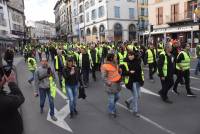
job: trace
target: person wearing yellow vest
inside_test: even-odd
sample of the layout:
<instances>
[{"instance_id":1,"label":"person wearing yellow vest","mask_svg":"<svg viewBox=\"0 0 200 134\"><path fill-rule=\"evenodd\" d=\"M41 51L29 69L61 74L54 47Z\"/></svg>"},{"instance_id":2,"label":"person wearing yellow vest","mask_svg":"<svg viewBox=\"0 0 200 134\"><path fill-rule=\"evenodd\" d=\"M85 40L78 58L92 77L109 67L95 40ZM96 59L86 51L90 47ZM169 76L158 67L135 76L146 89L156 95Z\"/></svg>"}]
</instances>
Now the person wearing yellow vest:
<instances>
[{"instance_id":1,"label":"person wearing yellow vest","mask_svg":"<svg viewBox=\"0 0 200 134\"><path fill-rule=\"evenodd\" d=\"M164 50L164 43L162 41L158 43L157 49L158 55Z\"/></svg>"},{"instance_id":2,"label":"person wearing yellow vest","mask_svg":"<svg viewBox=\"0 0 200 134\"><path fill-rule=\"evenodd\" d=\"M182 76L184 79L187 92L187 96L190 97L195 97L196 95L191 91L190 84L190 63L191 61L189 52L190 50L190 46L189 44L185 44L181 46L183 47L183 49L178 55L176 61L177 77L177 78L174 85L173 90L176 94L180 94L179 93L177 90L178 85L181 81Z\"/></svg>"},{"instance_id":3,"label":"person wearing yellow vest","mask_svg":"<svg viewBox=\"0 0 200 134\"><path fill-rule=\"evenodd\" d=\"M76 67L74 63L74 59L73 57L69 57L67 61L67 63L63 71L63 75L65 80L66 89L65 89L67 93L69 100L70 117L71 118L73 118L73 116L78 114L76 107L77 98L78 92L78 86L79 76L80 78L79 73L79 71L77 67Z\"/></svg>"},{"instance_id":4,"label":"person wearing yellow vest","mask_svg":"<svg viewBox=\"0 0 200 134\"><path fill-rule=\"evenodd\" d=\"M172 54L171 55L172 49L172 45L168 44L166 44L165 49L165 51L162 51L159 56L158 59L158 75L160 78L162 87L160 91L158 92L162 100L166 103L172 104L173 103L170 99L169 101L168 95L167 95L169 90L170 90L174 83L173 75L174 73L174 60Z\"/></svg>"},{"instance_id":5,"label":"person wearing yellow vest","mask_svg":"<svg viewBox=\"0 0 200 134\"><path fill-rule=\"evenodd\" d=\"M52 75L53 74L50 67L49 66L47 60L44 58L42 58L41 65L42 66L38 67L35 73L35 92L37 93L39 90L40 102L40 110L41 114L43 113L44 103L45 105L46 96L48 96L49 103L50 109L50 114L51 118L53 121L57 121L57 119L54 114L54 98L52 96L51 91L50 87L51 88L50 78Z\"/></svg>"},{"instance_id":6,"label":"person wearing yellow vest","mask_svg":"<svg viewBox=\"0 0 200 134\"><path fill-rule=\"evenodd\" d=\"M200 45L199 43L196 47L196 51L197 59L197 63L195 71L195 75L198 75L198 72L200 72Z\"/></svg>"},{"instance_id":7,"label":"person wearing yellow vest","mask_svg":"<svg viewBox=\"0 0 200 134\"><path fill-rule=\"evenodd\" d=\"M96 71L97 71L100 60L100 58L99 53L97 48L96 50L94 43L93 45L92 43L91 48L88 53L89 53L89 54L91 57L93 65L92 68L92 76L94 81L96 81L97 80L96 75Z\"/></svg>"},{"instance_id":8,"label":"person wearing yellow vest","mask_svg":"<svg viewBox=\"0 0 200 134\"><path fill-rule=\"evenodd\" d=\"M150 43L149 46L149 48L146 52L145 58L147 62L147 63L149 66L149 77L150 81L152 81L153 83L154 79L153 76L156 72L157 70L156 57L156 53L154 47L152 43Z\"/></svg>"},{"instance_id":9,"label":"person wearing yellow vest","mask_svg":"<svg viewBox=\"0 0 200 134\"><path fill-rule=\"evenodd\" d=\"M118 64L121 65L126 57L127 57L127 52L123 46L122 45L119 49L118 53L117 54Z\"/></svg>"},{"instance_id":10,"label":"person wearing yellow vest","mask_svg":"<svg viewBox=\"0 0 200 134\"><path fill-rule=\"evenodd\" d=\"M94 66L92 59L91 54L86 51L86 48L83 47L81 50L81 52L79 58L79 67L81 70L81 74L83 81L84 86L86 89L89 85L89 75L90 69L92 69L93 64Z\"/></svg>"},{"instance_id":11,"label":"person wearing yellow vest","mask_svg":"<svg viewBox=\"0 0 200 134\"><path fill-rule=\"evenodd\" d=\"M143 86L144 82L143 69L142 71L141 61L140 57L135 55L135 53L130 51L127 57L122 64L121 69L122 67L122 76L124 77L124 81L126 88L130 90L132 95L132 97L128 98L125 102L126 105L129 110L130 108L130 104L132 104L132 109L133 113L136 117L140 117L138 113L138 105L140 93L140 87Z\"/></svg>"},{"instance_id":12,"label":"person wearing yellow vest","mask_svg":"<svg viewBox=\"0 0 200 134\"><path fill-rule=\"evenodd\" d=\"M108 94L109 101L108 108L109 115L115 118L116 118L116 104L119 99L119 93L121 89L120 84L121 78L120 71L118 67L116 62L115 61L115 55L111 53L110 52L107 56L105 63L101 67L102 77L104 82L106 86L106 91Z\"/></svg>"},{"instance_id":13,"label":"person wearing yellow vest","mask_svg":"<svg viewBox=\"0 0 200 134\"><path fill-rule=\"evenodd\" d=\"M63 77L62 72L65 65L65 61L66 63L64 55L62 55L62 51L58 49L57 51L57 55L55 57L54 61L54 65L55 69L58 74L59 82L61 88L63 88L63 84L62 83Z\"/></svg>"},{"instance_id":14,"label":"person wearing yellow vest","mask_svg":"<svg viewBox=\"0 0 200 134\"><path fill-rule=\"evenodd\" d=\"M35 71L37 67L37 63L35 58L32 57L34 57L32 53L29 53L29 56L27 62L28 60L28 69L31 73L32 75L30 79L27 81L31 84L34 79L34 77Z\"/></svg>"}]
</instances>

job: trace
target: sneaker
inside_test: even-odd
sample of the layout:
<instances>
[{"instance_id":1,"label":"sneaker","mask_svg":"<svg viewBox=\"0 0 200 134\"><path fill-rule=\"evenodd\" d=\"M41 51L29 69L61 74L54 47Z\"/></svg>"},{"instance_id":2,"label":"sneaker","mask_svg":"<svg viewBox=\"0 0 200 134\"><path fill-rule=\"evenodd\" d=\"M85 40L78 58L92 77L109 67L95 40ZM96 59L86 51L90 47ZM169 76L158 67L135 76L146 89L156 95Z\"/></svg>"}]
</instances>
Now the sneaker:
<instances>
[{"instance_id":1,"label":"sneaker","mask_svg":"<svg viewBox=\"0 0 200 134\"><path fill-rule=\"evenodd\" d=\"M55 116L51 116L51 118L53 121L57 121L57 118Z\"/></svg>"},{"instance_id":2,"label":"sneaker","mask_svg":"<svg viewBox=\"0 0 200 134\"><path fill-rule=\"evenodd\" d=\"M187 97L196 97L196 94L195 94L191 92L192 93L187 93Z\"/></svg>"},{"instance_id":3,"label":"sneaker","mask_svg":"<svg viewBox=\"0 0 200 134\"><path fill-rule=\"evenodd\" d=\"M28 83L31 84L32 83L31 80L28 80Z\"/></svg>"},{"instance_id":4,"label":"sneaker","mask_svg":"<svg viewBox=\"0 0 200 134\"><path fill-rule=\"evenodd\" d=\"M126 106L129 110L130 109L130 105L128 101L125 101Z\"/></svg>"},{"instance_id":5,"label":"sneaker","mask_svg":"<svg viewBox=\"0 0 200 134\"><path fill-rule=\"evenodd\" d=\"M71 120L74 116L74 115L71 111L70 113L70 118Z\"/></svg>"},{"instance_id":6,"label":"sneaker","mask_svg":"<svg viewBox=\"0 0 200 134\"><path fill-rule=\"evenodd\" d=\"M78 112L75 108L74 113L76 115L78 115Z\"/></svg>"},{"instance_id":7,"label":"sneaker","mask_svg":"<svg viewBox=\"0 0 200 134\"><path fill-rule=\"evenodd\" d=\"M149 81L153 83L155 82L154 79L150 79Z\"/></svg>"},{"instance_id":8,"label":"sneaker","mask_svg":"<svg viewBox=\"0 0 200 134\"><path fill-rule=\"evenodd\" d=\"M133 112L133 115L138 118L140 118L140 114L139 116L138 112Z\"/></svg>"},{"instance_id":9,"label":"sneaker","mask_svg":"<svg viewBox=\"0 0 200 134\"><path fill-rule=\"evenodd\" d=\"M38 93L34 93L34 96L37 97L39 96Z\"/></svg>"},{"instance_id":10,"label":"sneaker","mask_svg":"<svg viewBox=\"0 0 200 134\"><path fill-rule=\"evenodd\" d=\"M118 115L114 112L110 112L112 113L109 113L109 116L113 118L116 118L117 116Z\"/></svg>"},{"instance_id":11,"label":"sneaker","mask_svg":"<svg viewBox=\"0 0 200 134\"><path fill-rule=\"evenodd\" d=\"M177 95L181 94L176 90L172 89L172 92L176 94Z\"/></svg>"},{"instance_id":12,"label":"sneaker","mask_svg":"<svg viewBox=\"0 0 200 134\"><path fill-rule=\"evenodd\" d=\"M42 109L41 107L40 112L42 115L44 111L43 112L43 108Z\"/></svg>"},{"instance_id":13,"label":"sneaker","mask_svg":"<svg viewBox=\"0 0 200 134\"><path fill-rule=\"evenodd\" d=\"M171 100L167 99L162 101L164 101L164 102L169 104L173 104L173 102Z\"/></svg>"}]
</instances>

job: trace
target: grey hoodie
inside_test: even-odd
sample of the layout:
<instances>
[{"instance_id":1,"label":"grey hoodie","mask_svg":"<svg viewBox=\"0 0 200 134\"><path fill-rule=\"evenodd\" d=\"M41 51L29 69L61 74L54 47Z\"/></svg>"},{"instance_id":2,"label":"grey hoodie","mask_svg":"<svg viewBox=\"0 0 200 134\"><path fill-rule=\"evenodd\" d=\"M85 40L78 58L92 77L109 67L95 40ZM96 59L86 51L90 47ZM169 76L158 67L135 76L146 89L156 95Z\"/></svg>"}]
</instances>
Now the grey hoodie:
<instances>
[{"instance_id":1,"label":"grey hoodie","mask_svg":"<svg viewBox=\"0 0 200 134\"><path fill-rule=\"evenodd\" d=\"M49 79L48 68L45 68L41 66L40 67L36 69L35 76L35 87L37 91L40 87L41 88L45 89L50 88L50 83Z\"/></svg>"}]
</instances>

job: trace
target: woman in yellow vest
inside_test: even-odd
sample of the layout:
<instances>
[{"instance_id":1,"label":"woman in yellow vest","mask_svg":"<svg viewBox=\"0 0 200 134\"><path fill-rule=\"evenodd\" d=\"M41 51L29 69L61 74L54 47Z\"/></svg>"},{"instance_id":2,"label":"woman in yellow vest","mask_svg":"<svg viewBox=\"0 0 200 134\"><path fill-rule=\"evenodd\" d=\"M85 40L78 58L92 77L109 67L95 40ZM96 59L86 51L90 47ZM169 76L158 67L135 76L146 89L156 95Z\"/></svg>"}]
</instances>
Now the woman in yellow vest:
<instances>
[{"instance_id":1,"label":"woman in yellow vest","mask_svg":"<svg viewBox=\"0 0 200 134\"><path fill-rule=\"evenodd\" d=\"M177 77L177 78L174 85L173 91L177 94L179 94L179 92L177 90L178 85L181 81L182 76L183 77L185 81L185 84L187 92L187 96L189 97L193 97L197 96L193 93L192 92L190 86L190 62L191 62L189 53L190 47L190 45L189 44L185 44L181 47L183 47L183 49L178 55L176 61Z\"/></svg>"}]
</instances>

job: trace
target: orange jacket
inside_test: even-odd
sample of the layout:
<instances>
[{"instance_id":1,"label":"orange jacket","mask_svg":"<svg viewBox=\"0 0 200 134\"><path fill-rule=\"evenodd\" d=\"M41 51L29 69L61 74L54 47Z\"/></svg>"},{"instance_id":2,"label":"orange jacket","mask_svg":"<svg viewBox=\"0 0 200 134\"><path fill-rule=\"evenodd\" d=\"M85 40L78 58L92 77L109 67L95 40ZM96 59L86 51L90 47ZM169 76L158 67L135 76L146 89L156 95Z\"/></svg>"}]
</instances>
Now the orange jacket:
<instances>
[{"instance_id":1,"label":"orange jacket","mask_svg":"<svg viewBox=\"0 0 200 134\"><path fill-rule=\"evenodd\" d=\"M107 80L111 82L117 82L121 79L121 75L119 74L119 70L117 66L115 66L112 64L103 64L101 68L102 73L106 73Z\"/></svg>"}]
</instances>

